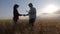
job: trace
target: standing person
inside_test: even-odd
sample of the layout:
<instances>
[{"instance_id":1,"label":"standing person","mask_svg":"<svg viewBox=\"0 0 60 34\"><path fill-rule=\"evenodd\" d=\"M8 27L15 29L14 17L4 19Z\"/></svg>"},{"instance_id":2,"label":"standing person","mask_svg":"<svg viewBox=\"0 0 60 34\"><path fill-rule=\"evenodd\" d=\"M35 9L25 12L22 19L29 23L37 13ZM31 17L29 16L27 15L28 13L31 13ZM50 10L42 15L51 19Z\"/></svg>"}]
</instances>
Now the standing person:
<instances>
[{"instance_id":1,"label":"standing person","mask_svg":"<svg viewBox=\"0 0 60 34\"><path fill-rule=\"evenodd\" d=\"M17 24L18 18L19 20L19 16L23 16L22 15L18 13L18 9L19 5L17 4L15 4L13 8L13 18L14 24Z\"/></svg>"},{"instance_id":2,"label":"standing person","mask_svg":"<svg viewBox=\"0 0 60 34\"><path fill-rule=\"evenodd\" d=\"M19 14L18 9L19 5L17 4L15 4L13 8L13 19L14 23L13 30L12 34L15 34L17 25L16 25L20 15L21 16L24 14Z\"/></svg>"},{"instance_id":3,"label":"standing person","mask_svg":"<svg viewBox=\"0 0 60 34\"><path fill-rule=\"evenodd\" d=\"M30 27L29 34L33 34L33 28L36 17L36 8L34 8L32 3L29 3L28 5L30 9L28 13L28 14L23 15L25 16L29 15L29 24L31 28Z\"/></svg>"},{"instance_id":4,"label":"standing person","mask_svg":"<svg viewBox=\"0 0 60 34\"><path fill-rule=\"evenodd\" d=\"M29 22L30 26L32 26L33 28L36 17L36 8L34 8L32 3L29 3L28 5L30 9L28 14L24 15L25 16L29 15Z\"/></svg>"}]
</instances>

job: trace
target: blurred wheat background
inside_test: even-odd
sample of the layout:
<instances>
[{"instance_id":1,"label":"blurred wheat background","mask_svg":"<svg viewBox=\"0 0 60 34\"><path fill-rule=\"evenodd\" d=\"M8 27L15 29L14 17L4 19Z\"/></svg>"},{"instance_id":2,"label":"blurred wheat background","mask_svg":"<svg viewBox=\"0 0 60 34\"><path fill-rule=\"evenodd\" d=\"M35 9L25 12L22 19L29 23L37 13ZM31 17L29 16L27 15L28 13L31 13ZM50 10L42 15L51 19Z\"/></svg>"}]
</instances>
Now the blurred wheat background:
<instances>
[{"instance_id":1,"label":"blurred wheat background","mask_svg":"<svg viewBox=\"0 0 60 34\"><path fill-rule=\"evenodd\" d=\"M28 20L20 20L18 21L16 26L14 26L13 21L14 20L0 20L0 34L12 34L14 32L16 34L29 34L30 33L31 34L31 31L32 33L33 34L60 34L60 20L36 20L34 24L33 31L32 31L31 30L31 26L30 28Z\"/></svg>"}]
</instances>

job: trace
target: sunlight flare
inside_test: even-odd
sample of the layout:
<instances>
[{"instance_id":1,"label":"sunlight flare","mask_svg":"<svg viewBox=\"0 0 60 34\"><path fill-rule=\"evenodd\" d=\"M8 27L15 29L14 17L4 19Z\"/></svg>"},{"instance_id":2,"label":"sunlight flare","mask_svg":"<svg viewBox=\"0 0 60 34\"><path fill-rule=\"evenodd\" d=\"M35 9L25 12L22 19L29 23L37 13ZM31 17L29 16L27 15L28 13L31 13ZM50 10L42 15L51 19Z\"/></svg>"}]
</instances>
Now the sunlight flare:
<instances>
[{"instance_id":1,"label":"sunlight flare","mask_svg":"<svg viewBox=\"0 0 60 34\"><path fill-rule=\"evenodd\" d=\"M53 13L57 11L58 9L58 7L54 5L50 4L51 5L47 5L43 10L42 9L43 13Z\"/></svg>"}]
</instances>

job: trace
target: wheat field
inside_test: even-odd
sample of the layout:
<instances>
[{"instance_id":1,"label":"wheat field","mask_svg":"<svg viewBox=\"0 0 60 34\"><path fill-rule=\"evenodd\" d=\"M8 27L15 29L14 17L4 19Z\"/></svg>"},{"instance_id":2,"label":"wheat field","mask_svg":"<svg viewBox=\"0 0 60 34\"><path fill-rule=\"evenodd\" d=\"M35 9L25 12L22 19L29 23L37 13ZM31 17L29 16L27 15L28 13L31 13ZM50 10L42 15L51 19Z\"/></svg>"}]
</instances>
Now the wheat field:
<instances>
[{"instance_id":1,"label":"wheat field","mask_svg":"<svg viewBox=\"0 0 60 34\"><path fill-rule=\"evenodd\" d=\"M19 20L16 25L13 24L13 20L0 20L0 34L60 34L60 20L36 20L34 24L34 27L32 29L34 30L31 30L31 26L30 28L28 20Z\"/></svg>"}]
</instances>

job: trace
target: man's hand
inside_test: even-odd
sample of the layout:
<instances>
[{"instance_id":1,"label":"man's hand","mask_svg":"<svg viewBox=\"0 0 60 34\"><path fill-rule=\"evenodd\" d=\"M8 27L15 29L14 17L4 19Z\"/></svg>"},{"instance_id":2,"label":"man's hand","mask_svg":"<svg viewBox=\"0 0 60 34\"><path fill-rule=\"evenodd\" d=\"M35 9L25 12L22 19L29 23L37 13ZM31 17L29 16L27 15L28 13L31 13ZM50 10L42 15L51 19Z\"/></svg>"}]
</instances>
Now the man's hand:
<instances>
[{"instance_id":1,"label":"man's hand","mask_svg":"<svg viewBox=\"0 0 60 34\"><path fill-rule=\"evenodd\" d=\"M25 14L22 16L26 16L30 14Z\"/></svg>"},{"instance_id":2,"label":"man's hand","mask_svg":"<svg viewBox=\"0 0 60 34\"><path fill-rule=\"evenodd\" d=\"M19 14L19 16L26 16L30 14L28 14Z\"/></svg>"},{"instance_id":3,"label":"man's hand","mask_svg":"<svg viewBox=\"0 0 60 34\"><path fill-rule=\"evenodd\" d=\"M25 14L22 16L27 16Z\"/></svg>"}]
</instances>

